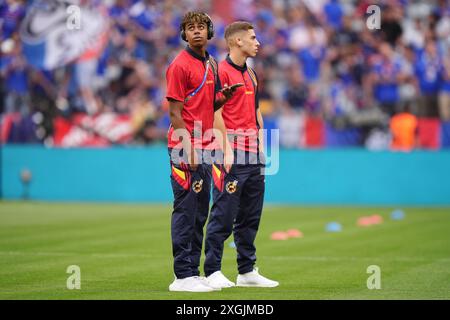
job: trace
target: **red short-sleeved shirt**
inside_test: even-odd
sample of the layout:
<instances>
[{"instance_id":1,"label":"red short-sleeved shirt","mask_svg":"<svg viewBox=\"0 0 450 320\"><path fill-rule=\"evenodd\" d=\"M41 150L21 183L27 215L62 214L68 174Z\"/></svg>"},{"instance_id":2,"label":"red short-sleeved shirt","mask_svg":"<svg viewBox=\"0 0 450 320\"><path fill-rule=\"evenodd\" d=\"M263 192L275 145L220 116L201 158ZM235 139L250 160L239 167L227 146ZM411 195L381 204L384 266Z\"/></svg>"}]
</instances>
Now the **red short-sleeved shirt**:
<instances>
[{"instance_id":1,"label":"red short-sleeved shirt","mask_svg":"<svg viewBox=\"0 0 450 320\"><path fill-rule=\"evenodd\" d=\"M199 87L203 81L205 74L206 66L206 62L209 56L206 53L206 58L200 56L188 47L178 54L166 71L167 89L166 98L183 102L182 116L187 130L191 137L191 142L195 148L210 149L214 148L212 143L214 139L212 132L214 117L214 98L216 91L220 90L220 83L215 83L214 73L211 67L209 67L205 83L197 93L185 103L185 98ZM174 128L171 126L168 133L168 148L181 148L181 142L177 138L172 139ZM201 132L201 137L197 134L194 138L194 122L198 122L196 131ZM199 127L201 123L201 131Z\"/></svg>"},{"instance_id":2,"label":"red short-sleeved shirt","mask_svg":"<svg viewBox=\"0 0 450 320\"><path fill-rule=\"evenodd\" d=\"M256 115L256 109L258 108L257 95L257 80L253 71L249 71L246 65L242 67L233 63L228 55L226 59L219 64L219 76L221 84L230 86L237 83L243 83L244 86L237 88L231 99L225 103L222 110L222 114L229 137L234 136L235 138L230 140L232 148L242 150L253 152L257 152L258 148L258 127Z\"/></svg>"}]
</instances>

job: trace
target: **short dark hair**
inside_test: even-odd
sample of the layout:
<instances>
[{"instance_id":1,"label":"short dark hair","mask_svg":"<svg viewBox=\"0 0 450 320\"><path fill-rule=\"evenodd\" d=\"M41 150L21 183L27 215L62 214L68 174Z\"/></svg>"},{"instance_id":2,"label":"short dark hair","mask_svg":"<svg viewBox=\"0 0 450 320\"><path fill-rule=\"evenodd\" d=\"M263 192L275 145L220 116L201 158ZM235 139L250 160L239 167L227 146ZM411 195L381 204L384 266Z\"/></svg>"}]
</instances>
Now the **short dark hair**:
<instances>
[{"instance_id":1,"label":"short dark hair","mask_svg":"<svg viewBox=\"0 0 450 320\"><path fill-rule=\"evenodd\" d=\"M181 30L185 30L187 24L192 23L205 23L208 27L211 22L211 21L208 15L203 12L192 11L185 14L182 20L180 27Z\"/></svg>"},{"instance_id":2,"label":"short dark hair","mask_svg":"<svg viewBox=\"0 0 450 320\"><path fill-rule=\"evenodd\" d=\"M231 36L240 31L247 31L255 28L253 26L251 23L244 21L237 21L232 23L226 27L224 36L227 41Z\"/></svg>"}]
</instances>

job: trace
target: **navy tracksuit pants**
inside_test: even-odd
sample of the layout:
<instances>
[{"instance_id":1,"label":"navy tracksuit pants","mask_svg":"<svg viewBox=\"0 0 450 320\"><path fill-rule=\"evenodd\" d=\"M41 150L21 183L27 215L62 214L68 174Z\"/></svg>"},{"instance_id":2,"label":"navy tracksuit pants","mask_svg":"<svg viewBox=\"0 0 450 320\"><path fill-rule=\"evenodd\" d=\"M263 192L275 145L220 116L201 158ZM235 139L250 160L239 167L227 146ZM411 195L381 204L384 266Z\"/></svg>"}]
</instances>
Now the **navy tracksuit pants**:
<instances>
[{"instance_id":1,"label":"navy tracksuit pants","mask_svg":"<svg viewBox=\"0 0 450 320\"><path fill-rule=\"evenodd\" d=\"M178 279L194 276L199 276L199 268L203 239L203 229L208 216L210 199L211 185L211 165L203 163L198 165L197 170L193 171L186 165L180 165L179 161L174 162L171 155L171 181L174 197L171 225L172 248L174 260L174 273Z\"/></svg>"},{"instance_id":2,"label":"navy tracksuit pants","mask_svg":"<svg viewBox=\"0 0 450 320\"><path fill-rule=\"evenodd\" d=\"M212 170L220 170L224 175L223 184L219 185L214 180L213 199L213 204L207 227L205 247L205 260L204 267L205 275L208 276L217 271L221 270L221 263L224 245L224 241L233 233L235 243L237 250L238 273L243 274L252 271L256 260L256 249L254 243L259 226L262 211L265 186L265 178L262 171L263 169L263 164L255 164L233 165L228 175L221 165L214 164Z\"/></svg>"}]
</instances>

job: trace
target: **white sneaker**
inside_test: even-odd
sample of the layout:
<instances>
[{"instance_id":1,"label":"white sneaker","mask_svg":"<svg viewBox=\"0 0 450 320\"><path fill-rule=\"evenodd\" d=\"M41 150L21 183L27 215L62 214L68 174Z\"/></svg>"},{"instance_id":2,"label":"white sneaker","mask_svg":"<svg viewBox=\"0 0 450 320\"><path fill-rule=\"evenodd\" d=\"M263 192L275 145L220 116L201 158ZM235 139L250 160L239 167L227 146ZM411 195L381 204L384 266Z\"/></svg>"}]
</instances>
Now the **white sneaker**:
<instances>
[{"instance_id":1,"label":"white sneaker","mask_svg":"<svg viewBox=\"0 0 450 320\"><path fill-rule=\"evenodd\" d=\"M258 268L256 268L251 272L249 272L241 275L241 274L238 275L236 285L240 287L277 287L279 284L279 282L268 279L258 273Z\"/></svg>"},{"instance_id":2,"label":"white sneaker","mask_svg":"<svg viewBox=\"0 0 450 320\"><path fill-rule=\"evenodd\" d=\"M199 278L202 283L206 286L210 287L214 290L217 291L221 291L221 289L222 287L211 285L206 277L200 276Z\"/></svg>"},{"instance_id":3,"label":"white sneaker","mask_svg":"<svg viewBox=\"0 0 450 320\"><path fill-rule=\"evenodd\" d=\"M215 272L206 278L207 284L212 287L215 288L220 288L218 289L225 288L234 287L235 283L232 282L226 278L220 270Z\"/></svg>"},{"instance_id":4,"label":"white sneaker","mask_svg":"<svg viewBox=\"0 0 450 320\"><path fill-rule=\"evenodd\" d=\"M169 285L169 291L175 291L196 292L210 292L214 290L214 289L210 287L205 285L197 276L191 276L193 277L189 277L181 279L175 279L172 284Z\"/></svg>"}]
</instances>

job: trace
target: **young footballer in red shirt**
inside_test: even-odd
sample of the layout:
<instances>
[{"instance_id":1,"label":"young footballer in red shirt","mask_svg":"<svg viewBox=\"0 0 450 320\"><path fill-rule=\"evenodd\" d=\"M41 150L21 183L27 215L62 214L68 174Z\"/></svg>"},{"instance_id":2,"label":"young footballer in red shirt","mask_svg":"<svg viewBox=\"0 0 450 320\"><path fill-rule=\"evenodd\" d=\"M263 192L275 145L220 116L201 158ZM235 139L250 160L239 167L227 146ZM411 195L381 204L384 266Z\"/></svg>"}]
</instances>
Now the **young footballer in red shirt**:
<instances>
[{"instance_id":1,"label":"young footballer in red shirt","mask_svg":"<svg viewBox=\"0 0 450 320\"><path fill-rule=\"evenodd\" d=\"M206 51L207 41L213 37L214 33L213 23L207 14L199 12L189 12L184 17L180 26L181 35L182 39L188 42L187 48L178 54L167 69L166 77L167 81L167 95L171 124L168 134L168 145L171 164L171 182L174 195L174 200L171 224L171 231L175 279L169 287L169 291L209 292L213 290L199 274L199 267L203 236L203 230L208 214L209 209L211 178L211 167L210 162L212 145L214 137L211 131L213 127L214 111L222 106L231 96L233 92L233 88L226 88L222 91L217 72L218 67L215 61Z\"/></svg>"},{"instance_id":2,"label":"young footballer in red shirt","mask_svg":"<svg viewBox=\"0 0 450 320\"><path fill-rule=\"evenodd\" d=\"M238 267L237 286L254 287L278 287L278 282L270 280L259 274L258 269L254 267L256 260L256 249L254 243L258 229L262 212L265 184L265 178L263 172L264 162L262 158L263 144L262 134L263 124L262 116L258 106L258 81L255 72L246 65L247 58L256 56L260 45L256 37L254 29L250 23L239 21L231 24L226 28L225 37L229 50L229 54L225 60L219 64L219 75L221 83L226 87L238 84L242 84L235 92L231 99L226 102L222 108L215 113L215 127L219 129L227 139L223 139L221 148L224 152L224 165L212 164L212 174L214 182L213 199L213 205L207 227L205 247L206 257L204 267L207 283L214 288L222 288L231 287L235 284L226 278L221 271L221 263L223 251L224 241L233 233L237 251L237 259Z\"/></svg>"}]
</instances>

